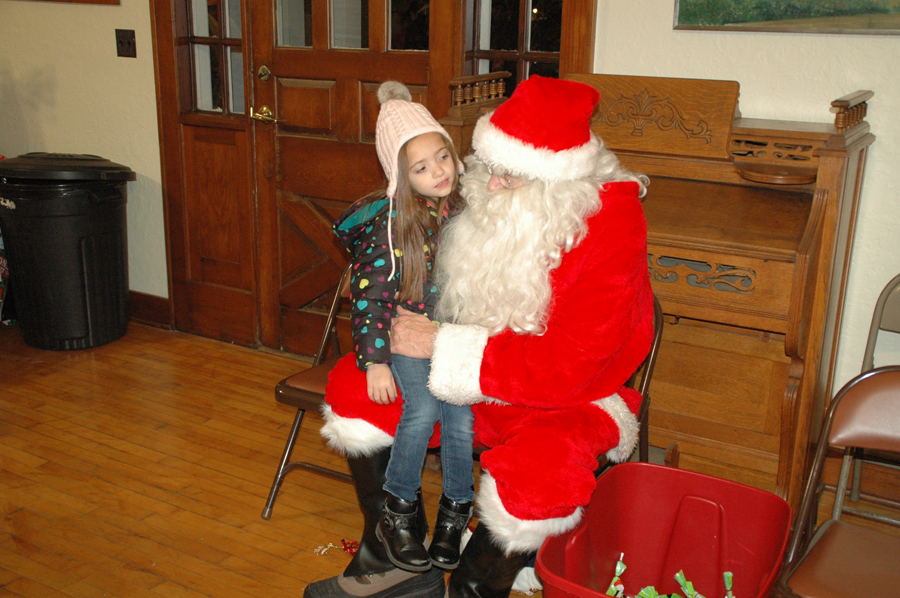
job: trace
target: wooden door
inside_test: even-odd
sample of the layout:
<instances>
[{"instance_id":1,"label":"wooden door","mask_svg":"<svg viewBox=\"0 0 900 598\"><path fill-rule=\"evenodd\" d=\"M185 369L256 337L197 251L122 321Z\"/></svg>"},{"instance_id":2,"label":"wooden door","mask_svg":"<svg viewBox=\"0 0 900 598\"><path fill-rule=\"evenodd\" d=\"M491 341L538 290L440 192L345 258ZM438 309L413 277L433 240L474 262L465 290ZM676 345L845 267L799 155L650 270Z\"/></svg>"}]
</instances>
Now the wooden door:
<instances>
[{"instance_id":1,"label":"wooden door","mask_svg":"<svg viewBox=\"0 0 900 598\"><path fill-rule=\"evenodd\" d=\"M471 4L449 0L152 0L163 169L163 182L171 287L171 323L176 329L251 346L260 345L312 355L325 318L315 303L337 283L341 264L347 259L333 239L329 224L352 201L377 187L383 178L373 145L378 106L374 94L381 81L399 79L440 120L451 107L450 80L474 71L471 34L474 14ZM559 73L590 71L595 0L564 0ZM266 122L264 105L278 122Z\"/></svg>"},{"instance_id":2,"label":"wooden door","mask_svg":"<svg viewBox=\"0 0 900 598\"><path fill-rule=\"evenodd\" d=\"M381 185L384 177L373 144L378 111L377 88L385 80L398 80L408 85L414 100L425 104L440 118L450 105L449 79L456 73L463 54L454 46L454 23L460 23L459 8L450 0L413 1L407 0L264 0L250 3L254 97L253 105L258 224L260 322L261 341L265 346L308 355L314 352L324 320L315 300L330 295L348 258L331 231L331 222L352 202ZM426 8L416 13L414 5Z\"/></svg>"},{"instance_id":3,"label":"wooden door","mask_svg":"<svg viewBox=\"0 0 900 598\"><path fill-rule=\"evenodd\" d=\"M248 89L244 74L248 27L238 0L156 0L151 3L157 34L158 96L163 169L163 180L171 285L171 323L179 330L250 346L258 343L258 315L253 167L250 161L252 139L245 99Z\"/></svg>"}]
</instances>

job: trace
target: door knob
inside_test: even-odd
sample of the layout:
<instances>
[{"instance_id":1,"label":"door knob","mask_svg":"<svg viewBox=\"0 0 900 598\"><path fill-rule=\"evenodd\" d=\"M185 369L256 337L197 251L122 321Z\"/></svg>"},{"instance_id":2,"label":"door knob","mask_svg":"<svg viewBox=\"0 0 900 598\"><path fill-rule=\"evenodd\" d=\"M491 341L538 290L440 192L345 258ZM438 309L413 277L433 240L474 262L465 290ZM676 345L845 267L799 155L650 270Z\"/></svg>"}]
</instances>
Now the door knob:
<instances>
[{"instance_id":1,"label":"door knob","mask_svg":"<svg viewBox=\"0 0 900 598\"><path fill-rule=\"evenodd\" d=\"M266 105L260 107L258 112L251 110L251 118L258 120L265 123L277 123L278 121L275 117L270 107Z\"/></svg>"}]
</instances>

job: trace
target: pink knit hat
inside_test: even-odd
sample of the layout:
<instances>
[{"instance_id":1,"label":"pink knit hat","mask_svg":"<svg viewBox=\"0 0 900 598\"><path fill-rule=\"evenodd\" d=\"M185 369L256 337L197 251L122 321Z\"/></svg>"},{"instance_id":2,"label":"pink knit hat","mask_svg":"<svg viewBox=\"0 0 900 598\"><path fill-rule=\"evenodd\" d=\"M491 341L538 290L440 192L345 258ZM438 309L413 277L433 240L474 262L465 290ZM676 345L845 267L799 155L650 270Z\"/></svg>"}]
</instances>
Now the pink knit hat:
<instances>
[{"instance_id":1,"label":"pink knit hat","mask_svg":"<svg viewBox=\"0 0 900 598\"><path fill-rule=\"evenodd\" d=\"M411 94L404 84L394 81L387 81L378 88L377 96L381 105L376 126L376 150L388 181L386 193L389 198L397 194L398 156L400 148L408 141L424 133L435 132L443 136L452 147L452 142L448 133L422 104L412 102ZM459 174L463 174L463 163L459 160Z\"/></svg>"}]
</instances>

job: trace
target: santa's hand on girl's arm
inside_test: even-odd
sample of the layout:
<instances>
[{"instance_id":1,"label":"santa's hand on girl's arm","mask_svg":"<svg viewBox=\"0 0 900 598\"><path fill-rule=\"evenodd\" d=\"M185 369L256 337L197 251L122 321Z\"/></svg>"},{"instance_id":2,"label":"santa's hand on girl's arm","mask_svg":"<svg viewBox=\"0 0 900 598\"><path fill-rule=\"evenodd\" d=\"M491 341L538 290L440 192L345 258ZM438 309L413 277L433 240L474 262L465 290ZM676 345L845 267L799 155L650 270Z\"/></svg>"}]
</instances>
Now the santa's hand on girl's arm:
<instances>
[{"instance_id":1,"label":"santa's hand on girl's arm","mask_svg":"<svg viewBox=\"0 0 900 598\"><path fill-rule=\"evenodd\" d=\"M434 337L439 327L427 317L398 307L397 310L398 316L392 320L391 331L391 352L397 354L412 358L428 359L432 356Z\"/></svg>"}]
</instances>

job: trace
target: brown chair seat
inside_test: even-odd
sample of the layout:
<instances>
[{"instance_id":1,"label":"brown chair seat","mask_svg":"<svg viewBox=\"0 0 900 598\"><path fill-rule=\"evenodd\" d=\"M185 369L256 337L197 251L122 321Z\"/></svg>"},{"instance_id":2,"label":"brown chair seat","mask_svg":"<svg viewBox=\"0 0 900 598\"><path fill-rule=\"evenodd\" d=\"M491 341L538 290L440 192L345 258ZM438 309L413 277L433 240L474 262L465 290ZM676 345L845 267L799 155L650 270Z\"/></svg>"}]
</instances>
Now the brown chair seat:
<instances>
[{"instance_id":1,"label":"brown chair seat","mask_svg":"<svg viewBox=\"0 0 900 598\"><path fill-rule=\"evenodd\" d=\"M898 496L881 496L852 505L845 504L851 470L861 462L851 457L856 449L885 451L895 455L900 454L900 366L887 366L862 373L843 386L833 399L825 417L799 511L795 520L787 552L786 564L776 585L776 596L812 598L871 598L885 596L900 597L900 539L895 530L883 529L889 525L900 527ZM843 455L831 517L820 525L814 534L809 533L816 523L825 460L830 447L842 447ZM844 514L852 515L854 519L843 519Z\"/></svg>"},{"instance_id":2,"label":"brown chair seat","mask_svg":"<svg viewBox=\"0 0 900 598\"><path fill-rule=\"evenodd\" d=\"M788 585L797 596L814 598L870 598L900 595L900 538L839 520L828 520L820 529L813 547L805 557L803 566L790 578Z\"/></svg>"},{"instance_id":3,"label":"brown chair seat","mask_svg":"<svg viewBox=\"0 0 900 598\"><path fill-rule=\"evenodd\" d=\"M340 357L330 357L318 365L289 376L276 385L275 393L276 399L279 403L306 410L314 410L320 408L325 392L329 373Z\"/></svg>"}]
</instances>

